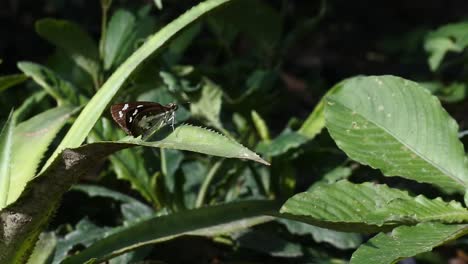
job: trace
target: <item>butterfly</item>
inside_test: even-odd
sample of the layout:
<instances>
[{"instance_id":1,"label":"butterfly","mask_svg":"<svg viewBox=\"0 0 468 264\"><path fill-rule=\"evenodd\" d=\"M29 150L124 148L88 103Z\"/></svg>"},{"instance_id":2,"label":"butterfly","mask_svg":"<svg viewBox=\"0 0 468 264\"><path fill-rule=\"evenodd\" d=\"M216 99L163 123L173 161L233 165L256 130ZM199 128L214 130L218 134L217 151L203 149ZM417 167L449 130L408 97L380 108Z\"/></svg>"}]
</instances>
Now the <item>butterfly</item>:
<instances>
[{"instance_id":1,"label":"butterfly","mask_svg":"<svg viewBox=\"0 0 468 264\"><path fill-rule=\"evenodd\" d=\"M166 124L171 124L172 129L174 130L175 112L178 108L178 105L174 103L170 103L166 105L162 105L154 102L126 102L124 103L119 103L112 105L110 109L112 117L117 124L129 135L136 137L142 135L142 139L146 139Z\"/></svg>"}]
</instances>

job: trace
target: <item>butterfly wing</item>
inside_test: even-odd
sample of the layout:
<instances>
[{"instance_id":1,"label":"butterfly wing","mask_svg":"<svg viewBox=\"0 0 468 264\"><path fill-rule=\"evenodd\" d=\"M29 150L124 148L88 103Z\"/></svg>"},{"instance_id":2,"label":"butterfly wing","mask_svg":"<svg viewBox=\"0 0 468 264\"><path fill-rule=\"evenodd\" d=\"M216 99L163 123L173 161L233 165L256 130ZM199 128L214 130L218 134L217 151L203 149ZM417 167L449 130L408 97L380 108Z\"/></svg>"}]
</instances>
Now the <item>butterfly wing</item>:
<instances>
[{"instance_id":1,"label":"butterfly wing","mask_svg":"<svg viewBox=\"0 0 468 264\"><path fill-rule=\"evenodd\" d=\"M115 122L129 135L137 137L153 126L159 126L158 129L165 124L164 120L167 112L172 112L174 107L167 107L158 103L150 102L129 102L125 103L119 103L111 106L111 114ZM158 130L156 129L152 131Z\"/></svg>"}]
</instances>

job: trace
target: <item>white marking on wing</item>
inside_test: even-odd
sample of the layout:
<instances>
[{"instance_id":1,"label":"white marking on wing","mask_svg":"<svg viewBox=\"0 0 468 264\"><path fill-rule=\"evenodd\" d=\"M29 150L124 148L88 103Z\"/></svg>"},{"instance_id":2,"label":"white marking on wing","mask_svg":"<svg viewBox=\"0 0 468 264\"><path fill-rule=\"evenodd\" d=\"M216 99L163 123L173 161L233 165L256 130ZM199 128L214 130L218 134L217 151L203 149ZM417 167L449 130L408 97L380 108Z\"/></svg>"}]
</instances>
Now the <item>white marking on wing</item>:
<instances>
[{"instance_id":1,"label":"white marking on wing","mask_svg":"<svg viewBox=\"0 0 468 264\"><path fill-rule=\"evenodd\" d=\"M123 115L122 111L119 111L119 117L122 118L123 116Z\"/></svg>"},{"instance_id":2,"label":"white marking on wing","mask_svg":"<svg viewBox=\"0 0 468 264\"><path fill-rule=\"evenodd\" d=\"M128 109L129 105L127 104L126 103L122 109L123 110L124 110Z\"/></svg>"}]
</instances>

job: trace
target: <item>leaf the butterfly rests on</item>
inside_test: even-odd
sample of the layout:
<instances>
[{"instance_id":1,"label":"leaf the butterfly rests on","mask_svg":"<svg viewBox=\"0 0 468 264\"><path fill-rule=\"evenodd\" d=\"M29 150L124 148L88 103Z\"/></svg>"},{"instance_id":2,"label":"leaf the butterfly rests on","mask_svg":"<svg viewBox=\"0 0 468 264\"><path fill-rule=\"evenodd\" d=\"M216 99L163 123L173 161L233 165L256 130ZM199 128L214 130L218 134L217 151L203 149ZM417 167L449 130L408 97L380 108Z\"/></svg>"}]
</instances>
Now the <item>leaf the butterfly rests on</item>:
<instances>
[{"instance_id":1,"label":"leaf the butterfly rests on","mask_svg":"<svg viewBox=\"0 0 468 264\"><path fill-rule=\"evenodd\" d=\"M129 135L136 137L142 135L142 139L146 139L163 126L170 123L174 130L175 115L175 111L179 108L175 103L171 103L164 106L158 103L150 102L126 102L112 105L111 108L111 114L114 121Z\"/></svg>"}]
</instances>

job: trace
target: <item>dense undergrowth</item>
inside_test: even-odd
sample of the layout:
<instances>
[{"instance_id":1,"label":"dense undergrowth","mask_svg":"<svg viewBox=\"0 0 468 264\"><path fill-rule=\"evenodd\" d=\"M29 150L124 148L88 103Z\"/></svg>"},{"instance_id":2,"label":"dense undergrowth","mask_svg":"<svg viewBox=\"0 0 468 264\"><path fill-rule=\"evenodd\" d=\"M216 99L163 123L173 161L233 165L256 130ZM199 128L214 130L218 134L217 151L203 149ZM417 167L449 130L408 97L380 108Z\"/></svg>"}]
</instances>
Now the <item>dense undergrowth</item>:
<instances>
[{"instance_id":1,"label":"dense undergrowth","mask_svg":"<svg viewBox=\"0 0 468 264\"><path fill-rule=\"evenodd\" d=\"M467 134L466 73L467 22L451 23L432 29L413 28L405 35L385 39L381 52L368 52L365 58L399 66L424 64L425 74L417 70L400 78L400 70L371 75L356 71L331 85L323 72L306 69L323 58L305 47L315 40L320 43L320 27L327 27L333 13L334 1L323 1L313 4L252 0L206 0L180 13L178 1L156 1L150 4L129 4L102 0L99 35L70 20L43 17L35 22L35 32L55 49L42 61L17 61L17 74L4 74L0 78L2 128L0 138L0 263L143 263L151 260L166 263L349 263L395 263L408 257L417 263L445 263L450 260L466 260L467 207L468 162L463 140ZM112 119L109 109L114 103L133 104L132 110L119 125L128 131L147 129L147 123L131 123L148 117L138 116L139 102L175 103L179 108L154 106L147 114L158 121L158 129L148 138L128 136ZM395 51L400 51L401 59L396 63L390 58ZM174 109L175 127L170 119ZM300 10L302 4L311 11Z\"/></svg>"}]
</instances>

